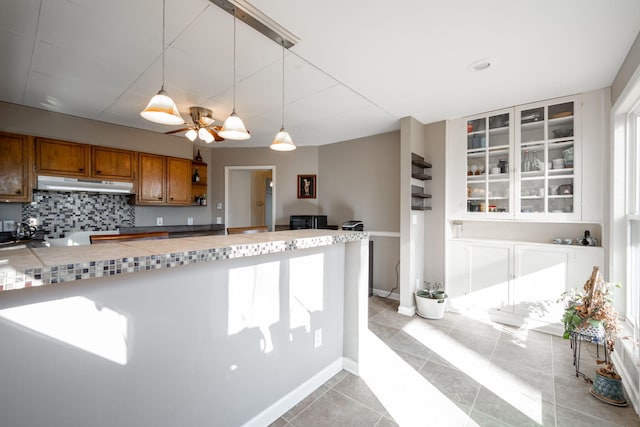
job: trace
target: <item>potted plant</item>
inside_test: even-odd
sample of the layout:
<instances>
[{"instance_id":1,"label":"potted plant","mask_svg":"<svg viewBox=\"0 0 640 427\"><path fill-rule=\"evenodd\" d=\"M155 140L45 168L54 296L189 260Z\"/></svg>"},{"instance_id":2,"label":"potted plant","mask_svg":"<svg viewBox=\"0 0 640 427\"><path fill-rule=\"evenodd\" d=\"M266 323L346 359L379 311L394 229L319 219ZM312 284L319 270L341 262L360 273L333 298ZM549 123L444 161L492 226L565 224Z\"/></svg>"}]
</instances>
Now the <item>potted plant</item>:
<instances>
[{"instance_id":1,"label":"potted plant","mask_svg":"<svg viewBox=\"0 0 640 427\"><path fill-rule=\"evenodd\" d=\"M619 406L627 405L623 391L621 378L614 368L610 358L619 335L618 314L613 305L612 296L614 287L619 287L619 285L605 282L602 278L598 267L594 267L590 279L584 284L584 293L573 291L563 294L567 301L563 318L564 330L564 339L574 338L573 344L577 345L575 334L581 335L576 339L586 339L598 343L598 337L604 337L603 344L606 348L604 361L598 360L598 366L591 393L595 397L608 403Z\"/></svg>"},{"instance_id":2,"label":"potted plant","mask_svg":"<svg viewBox=\"0 0 640 427\"><path fill-rule=\"evenodd\" d=\"M417 314L422 317L429 319L441 319L444 315L446 303L447 295L444 290L444 286L442 282L437 282L432 286L430 282L425 282L425 289L417 290L415 294L417 310Z\"/></svg>"}]
</instances>

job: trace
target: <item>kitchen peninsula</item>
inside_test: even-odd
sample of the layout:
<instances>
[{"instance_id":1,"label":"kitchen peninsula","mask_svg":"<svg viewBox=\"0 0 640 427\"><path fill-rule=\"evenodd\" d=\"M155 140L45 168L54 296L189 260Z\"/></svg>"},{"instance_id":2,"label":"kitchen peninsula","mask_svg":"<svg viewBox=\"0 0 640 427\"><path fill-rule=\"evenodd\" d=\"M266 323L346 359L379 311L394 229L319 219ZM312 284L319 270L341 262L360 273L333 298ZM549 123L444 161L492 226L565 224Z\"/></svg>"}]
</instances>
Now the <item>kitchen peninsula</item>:
<instances>
[{"instance_id":1,"label":"kitchen peninsula","mask_svg":"<svg viewBox=\"0 0 640 427\"><path fill-rule=\"evenodd\" d=\"M368 234L330 230L298 230L249 235L213 236L116 243L87 246L3 250L0 254L0 339L10 362L0 365L4 385L0 390L0 412L7 425L158 425L267 425L345 366L357 370L359 328L366 328Z\"/></svg>"}]
</instances>

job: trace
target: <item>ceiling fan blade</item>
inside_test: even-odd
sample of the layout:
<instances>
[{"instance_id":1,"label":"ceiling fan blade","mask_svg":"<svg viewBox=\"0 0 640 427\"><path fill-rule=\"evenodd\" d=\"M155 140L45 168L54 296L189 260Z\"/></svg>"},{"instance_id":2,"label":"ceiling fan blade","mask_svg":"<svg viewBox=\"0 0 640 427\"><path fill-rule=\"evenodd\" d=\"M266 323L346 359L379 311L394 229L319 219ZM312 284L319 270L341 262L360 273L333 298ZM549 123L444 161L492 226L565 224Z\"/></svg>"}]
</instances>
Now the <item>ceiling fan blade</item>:
<instances>
[{"instance_id":1,"label":"ceiling fan blade","mask_svg":"<svg viewBox=\"0 0 640 427\"><path fill-rule=\"evenodd\" d=\"M213 136L215 141L220 142L225 140L224 138L220 136L217 132L221 127L217 126L212 128L207 128L207 129Z\"/></svg>"},{"instance_id":2,"label":"ceiling fan blade","mask_svg":"<svg viewBox=\"0 0 640 427\"><path fill-rule=\"evenodd\" d=\"M185 131L190 129L188 126L187 128L183 128L166 132L163 134L173 134Z\"/></svg>"}]
</instances>

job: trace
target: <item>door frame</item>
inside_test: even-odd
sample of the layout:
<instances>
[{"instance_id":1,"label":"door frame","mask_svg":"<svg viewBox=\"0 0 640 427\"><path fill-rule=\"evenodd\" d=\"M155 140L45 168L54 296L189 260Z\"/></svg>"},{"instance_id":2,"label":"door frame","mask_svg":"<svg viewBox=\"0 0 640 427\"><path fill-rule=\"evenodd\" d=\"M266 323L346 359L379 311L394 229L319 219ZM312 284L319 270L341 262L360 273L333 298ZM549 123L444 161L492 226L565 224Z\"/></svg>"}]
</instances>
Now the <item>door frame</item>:
<instances>
[{"instance_id":1,"label":"door frame","mask_svg":"<svg viewBox=\"0 0 640 427\"><path fill-rule=\"evenodd\" d=\"M229 180L230 172L236 170L245 170L249 171L264 170L270 170L272 175L272 181L273 185L272 190L272 224L265 224L270 227L270 231L275 231L276 211L276 169L276 165L250 165L248 166L225 166L225 175L224 218L225 227L229 226L228 220L229 216L228 208L229 204Z\"/></svg>"}]
</instances>

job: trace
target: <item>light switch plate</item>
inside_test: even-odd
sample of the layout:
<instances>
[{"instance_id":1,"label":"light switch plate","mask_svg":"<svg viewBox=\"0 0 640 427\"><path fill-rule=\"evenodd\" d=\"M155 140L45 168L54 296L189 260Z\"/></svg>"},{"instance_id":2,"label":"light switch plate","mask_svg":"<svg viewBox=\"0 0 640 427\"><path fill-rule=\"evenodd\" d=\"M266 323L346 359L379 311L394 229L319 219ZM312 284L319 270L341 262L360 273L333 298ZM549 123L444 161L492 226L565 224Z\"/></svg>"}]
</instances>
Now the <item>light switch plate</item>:
<instances>
[{"instance_id":1,"label":"light switch plate","mask_svg":"<svg viewBox=\"0 0 640 427\"><path fill-rule=\"evenodd\" d=\"M216 217L216 223L218 224L222 224L222 220L221 217Z\"/></svg>"},{"instance_id":2,"label":"light switch plate","mask_svg":"<svg viewBox=\"0 0 640 427\"><path fill-rule=\"evenodd\" d=\"M216 206L218 210L221 210L222 208L222 202L218 202Z\"/></svg>"}]
</instances>

